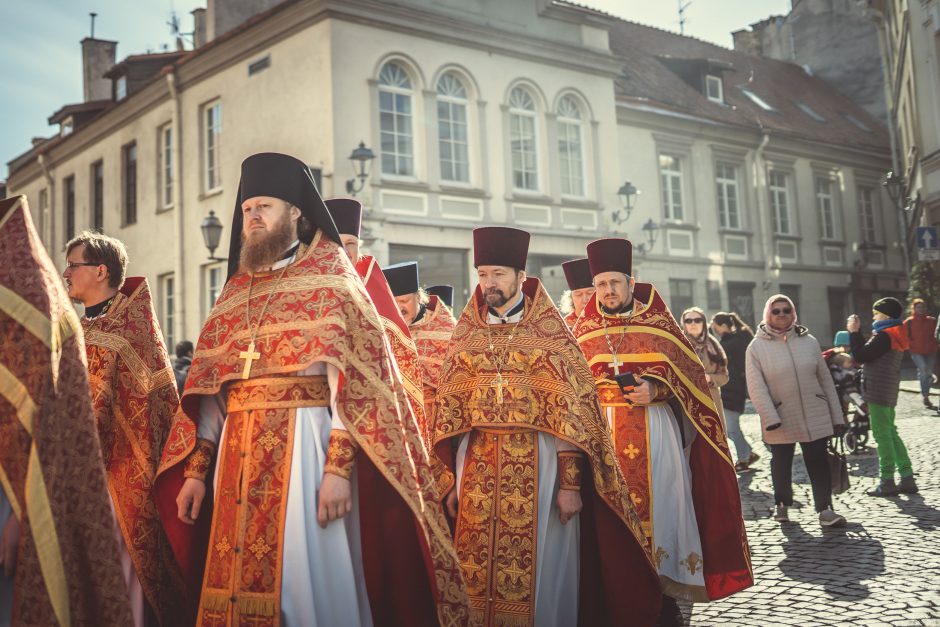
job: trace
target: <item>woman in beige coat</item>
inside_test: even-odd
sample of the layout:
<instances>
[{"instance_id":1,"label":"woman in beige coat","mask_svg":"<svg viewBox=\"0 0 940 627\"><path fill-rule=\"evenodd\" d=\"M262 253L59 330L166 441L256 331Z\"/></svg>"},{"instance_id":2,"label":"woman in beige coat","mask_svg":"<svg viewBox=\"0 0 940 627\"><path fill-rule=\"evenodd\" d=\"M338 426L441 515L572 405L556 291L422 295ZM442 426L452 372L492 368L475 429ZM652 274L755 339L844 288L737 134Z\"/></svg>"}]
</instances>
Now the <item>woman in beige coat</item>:
<instances>
[{"instance_id":1,"label":"woman in beige coat","mask_svg":"<svg viewBox=\"0 0 940 627\"><path fill-rule=\"evenodd\" d=\"M792 504L792 466L795 444L799 441L812 486L813 496L820 523L824 526L843 526L846 519L832 511L831 482L826 450L827 441L838 429L844 429L845 421L832 380L817 341L806 328L797 324L797 313L791 299L779 293L770 298L765 305L763 320L746 352L746 372L749 397L760 415L763 438L771 451L771 466L775 503L775 520L782 522L788 521L788 509Z\"/></svg>"},{"instance_id":2,"label":"woman in beige coat","mask_svg":"<svg viewBox=\"0 0 940 627\"><path fill-rule=\"evenodd\" d=\"M727 358L719 342L708 333L708 324L704 311L697 307L692 307L683 311L680 319L685 334L691 343L705 370L710 392L723 423L724 419L720 388L727 383L729 379Z\"/></svg>"}]
</instances>

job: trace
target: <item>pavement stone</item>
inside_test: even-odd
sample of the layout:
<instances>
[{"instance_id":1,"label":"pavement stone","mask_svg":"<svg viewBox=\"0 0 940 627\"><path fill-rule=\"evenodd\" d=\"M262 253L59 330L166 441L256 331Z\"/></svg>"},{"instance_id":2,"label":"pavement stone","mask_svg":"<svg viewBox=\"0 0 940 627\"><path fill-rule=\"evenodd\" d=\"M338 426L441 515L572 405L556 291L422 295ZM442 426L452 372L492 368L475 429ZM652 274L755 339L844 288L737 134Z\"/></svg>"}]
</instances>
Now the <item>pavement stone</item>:
<instances>
[{"instance_id":1,"label":"pavement stone","mask_svg":"<svg viewBox=\"0 0 940 627\"><path fill-rule=\"evenodd\" d=\"M912 460L920 493L889 498L869 497L864 493L878 482L877 454L871 437L866 452L848 456L851 485L846 493L834 496L834 509L849 520L843 529L822 529L814 509L810 486L798 447L794 462L794 501L788 524L772 521L773 496L769 465L770 453L760 441L759 417L750 413L741 417L743 431L760 457L755 472L739 475L742 507L752 553L756 585L731 597L711 603L682 606L689 625L698 627L798 625L802 627L858 625L902 627L924 625L940 627L940 477L940 416L924 408L914 381L904 382L898 406L897 425Z\"/></svg>"}]
</instances>

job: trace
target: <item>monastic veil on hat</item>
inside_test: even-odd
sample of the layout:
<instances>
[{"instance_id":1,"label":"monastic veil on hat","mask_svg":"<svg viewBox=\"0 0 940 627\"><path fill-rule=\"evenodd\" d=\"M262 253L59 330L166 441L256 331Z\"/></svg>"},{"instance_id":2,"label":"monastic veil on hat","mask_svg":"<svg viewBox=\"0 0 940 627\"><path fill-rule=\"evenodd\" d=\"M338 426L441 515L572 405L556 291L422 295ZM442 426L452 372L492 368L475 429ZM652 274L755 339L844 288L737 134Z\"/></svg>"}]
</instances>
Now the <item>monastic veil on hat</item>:
<instances>
[{"instance_id":1,"label":"monastic veil on hat","mask_svg":"<svg viewBox=\"0 0 940 627\"><path fill-rule=\"evenodd\" d=\"M525 269L530 236L528 232L510 227L494 227L481 227L473 230L474 261L474 267L485 266L503 266L521 270Z\"/></svg>"},{"instance_id":2,"label":"monastic veil on hat","mask_svg":"<svg viewBox=\"0 0 940 627\"><path fill-rule=\"evenodd\" d=\"M363 209L361 203L357 200L353 198L334 198L325 200L326 206L332 217L340 235L351 235L360 238L362 214Z\"/></svg>"},{"instance_id":3,"label":"monastic veil on hat","mask_svg":"<svg viewBox=\"0 0 940 627\"><path fill-rule=\"evenodd\" d=\"M623 238L604 238L593 241L587 245L587 253L592 277L604 272L619 272L632 277L632 245L630 241Z\"/></svg>"},{"instance_id":4,"label":"monastic veil on hat","mask_svg":"<svg viewBox=\"0 0 940 627\"><path fill-rule=\"evenodd\" d=\"M591 273L589 261L587 258L580 258L561 263L569 289L574 290L589 288L593 288L593 277Z\"/></svg>"},{"instance_id":5,"label":"monastic veil on hat","mask_svg":"<svg viewBox=\"0 0 940 627\"><path fill-rule=\"evenodd\" d=\"M430 295L435 295L449 307L453 306L454 287L451 285L444 284L442 285L435 285L426 288L426 292Z\"/></svg>"},{"instance_id":6,"label":"monastic veil on hat","mask_svg":"<svg viewBox=\"0 0 940 627\"><path fill-rule=\"evenodd\" d=\"M278 153L259 153L248 157L242 162L240 179L232 222L229 252L228 278L236 273L239 266L243 225L242 202L252 198L262 196L277 198L294 205L314 228L322 230L324 236L337 243L342 244L335 224L320 195L312 174L306 164L291 156Z\"/></svg>"},{"instance_id":7,"label":"monastic veil on hat","mask_svg":"<svg viewBox=\"0 0 940 627\"><path fill-rule=\"evenodd\" d=\"M394 296L401 296L418 292L419 288L418 269L417 261L409 261L386 267L382 271Z\"/></svg>"}]
</instances>

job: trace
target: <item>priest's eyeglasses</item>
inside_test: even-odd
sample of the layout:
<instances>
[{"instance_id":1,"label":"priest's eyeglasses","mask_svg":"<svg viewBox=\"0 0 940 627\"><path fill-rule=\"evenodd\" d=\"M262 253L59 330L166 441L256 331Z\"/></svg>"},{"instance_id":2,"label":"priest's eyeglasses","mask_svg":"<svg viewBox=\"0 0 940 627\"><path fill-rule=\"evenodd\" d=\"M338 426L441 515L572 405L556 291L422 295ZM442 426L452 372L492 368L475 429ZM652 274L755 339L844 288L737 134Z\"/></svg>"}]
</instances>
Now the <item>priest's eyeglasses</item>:
<instances>
[{"instance_id":1,"label":"priest's eyeglasses","mask_svg":"<svg viewBox=\"0 0 940 627\"><path fill-rule=\"evenodd\" d=\"M98 266L104 264L97 262L66 262L66 269L74 269L81 266Z\"/></svg>"}]
</instances>

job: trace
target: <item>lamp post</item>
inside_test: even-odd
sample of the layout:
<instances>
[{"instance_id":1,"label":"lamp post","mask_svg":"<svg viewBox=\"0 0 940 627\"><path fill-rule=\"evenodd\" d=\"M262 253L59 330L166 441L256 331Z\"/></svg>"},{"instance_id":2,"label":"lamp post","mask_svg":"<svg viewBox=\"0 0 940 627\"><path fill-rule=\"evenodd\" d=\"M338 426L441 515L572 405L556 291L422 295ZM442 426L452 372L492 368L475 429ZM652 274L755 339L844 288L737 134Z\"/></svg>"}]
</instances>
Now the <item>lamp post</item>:
<instances>
[{"instance_id":1,"label":"lamp post","mask_svg":"<svg viewBox=\"0 0 940 627\"><path fill-rule=\"evenodd\" d=\"M646 238L646 242L642 243L637 246L637 251L642 255L644 255L652 250L656 242L658 235L659 225L649 218L642 228Z\"/></svg>"},{"instance_id":2,"label":"lamp post","mask_svg":"<svg viewBox=\"0 0 940 627\"><path fill-rule=\"evenodd\" d=\"M620 188L617 193L623 208L613 211L611 216L614 224L623 224L629 219L640 191L628 180Z\"/></svg>"},{"instance_id":3,"label":"lamp post","mask_svg":"<svg viewBox=\"0 0 940 627\"><path fill-rule=\"evenodd\" d=\"M210 253L209 261L227 261L227 258L216 258L213 253L218 247L223 229L221 221L215 216L214 211L210 210L209 214L202 222L200 227L203 236L204 242Z\"/></svg>"},{"instance_id":4,"label":"lamp post","mask_svg":"<svg viewBox=\"0 0 940 627\"><path fill-rule=\"evenodd\" d=\"M364 142L360 141L359 145L351 153L349 159L353 167L355 173L355 177L346 181L346 190L349 195L354 196L364 188L365 182L369 175L369 170L371 163L375 158L375 155L371 149L365 146Z\"/></svg>"}]
</instances>

